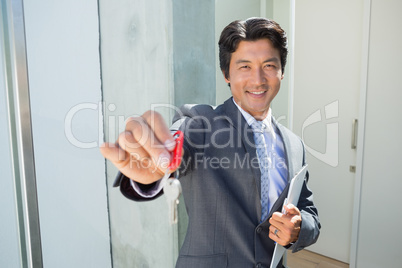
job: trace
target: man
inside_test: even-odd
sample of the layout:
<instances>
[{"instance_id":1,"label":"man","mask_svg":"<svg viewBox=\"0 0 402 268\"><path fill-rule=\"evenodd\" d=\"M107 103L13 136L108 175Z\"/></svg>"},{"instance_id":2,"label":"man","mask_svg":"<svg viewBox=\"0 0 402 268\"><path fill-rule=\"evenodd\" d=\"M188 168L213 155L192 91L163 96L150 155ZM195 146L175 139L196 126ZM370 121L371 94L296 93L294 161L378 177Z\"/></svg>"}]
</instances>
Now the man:
<instances>
[{"instance_id":1,"label":"man","mask_svg":"<svg viewBox=\"0 0 402 268\"><path fill-rule=\"evenodd\" d=\"M285 33L275 21L260 18L252 18L245 21L234 21L223 30L219 42L220 67L233 95L223 104L215 108L208 105L183 106L173 120L170 131L158 113L150 111L137 118L131 118L116 143L118 147L108 143L101 149L104 156L114 163L120 170L117 182L125 196L133 200L150 200L162 194L160 181L166 171L175 142L170 132L179 129L185 133L183 160L179 171L189 222L187 234L179 255L176 267L269 267L273 253L275 242L288 248L295 252L315 242L318 238L320 226L317 212L312 199L312 193L307 186L308 174L304 183L298 204L287 204L285 214L281 213L283 202L287 194L290 180L305 163L304 147L300 139L273 119L270 107L271 102L279 91L287 56L287 42Z\"/></svg>"}]
</instances>

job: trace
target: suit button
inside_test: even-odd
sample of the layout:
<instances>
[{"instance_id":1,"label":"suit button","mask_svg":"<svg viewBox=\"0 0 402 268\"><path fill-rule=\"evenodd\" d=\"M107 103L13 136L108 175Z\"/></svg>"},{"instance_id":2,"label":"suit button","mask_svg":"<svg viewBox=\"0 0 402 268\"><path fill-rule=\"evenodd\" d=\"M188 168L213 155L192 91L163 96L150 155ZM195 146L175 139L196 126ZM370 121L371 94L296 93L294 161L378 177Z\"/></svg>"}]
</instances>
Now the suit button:
<instances>
[{"instance_id":1,"label":"suit button","mask_svg":"<svg viewBox=\"0 0 402 268\"><path fill-rule=\"evenodd\" d=\"M257 263L255 267L258 268L262 268L262 267L261 263Z\"/></svg>"},{"instance_id":2,"label":"suit button","mask_svg":"<svg viewBox=\"0 0 402 268\"><path fill-rule=\"evenodd\" d=\"M258 226L260 227L257 227L256 231L257 233L261 233L262 231L262 227Z\"/></svg>"}]
</instances>

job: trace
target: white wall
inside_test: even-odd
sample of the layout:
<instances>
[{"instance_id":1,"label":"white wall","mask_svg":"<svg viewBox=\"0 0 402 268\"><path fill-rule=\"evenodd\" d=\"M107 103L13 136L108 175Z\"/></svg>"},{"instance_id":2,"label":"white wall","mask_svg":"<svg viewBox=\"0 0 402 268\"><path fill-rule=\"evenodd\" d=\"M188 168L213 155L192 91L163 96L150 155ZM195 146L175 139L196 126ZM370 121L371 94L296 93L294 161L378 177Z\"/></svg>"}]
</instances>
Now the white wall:
<instances>
[{"instance_id":1,"label":"white wall","mask_svg":"<svg viewBox=\"0 0 402 268\"><path fill-rule=\"evenodd\" d=\"M38 1L24 1L28 66L32 121L40 222L44 267L111 267L106 185L104 160L99 151L98 145L102 135L100 112L101 89L99 48L98 12L97 1L63 1L42 0ZM83 109L78 109L73 113L81 104ZM88 149L81 148L85 146L92 147Z\"/></svg>"},{"instance_id":2,"label":"white wall","mask_svg":"<svg viewBox=\"0 0 402 268\"><path fill-rule=\"evenodd\" d=\"M384 1L380 0L371 0L370 23L368 61L367 72L365 76L367 84L366 91L362 99L365 104L365 123L362 128L364 140L359 144L364 147L360 150L361 168L361 184L360 209L358 213L356 265L351 267L365 268L388 267L400 267L402 262L402 256L400 252L400 242L402 238L400 227L402 220L401 210L399 206L402 186L400 167L402 146L401 134L402 128L401 118L402 110L401 102L402 96L400 78L402 71L400 63L402 59L402 38L400 27L402 20L400 13L402 9L402 2L395 0Z\"/></svg>"}]
</instances>

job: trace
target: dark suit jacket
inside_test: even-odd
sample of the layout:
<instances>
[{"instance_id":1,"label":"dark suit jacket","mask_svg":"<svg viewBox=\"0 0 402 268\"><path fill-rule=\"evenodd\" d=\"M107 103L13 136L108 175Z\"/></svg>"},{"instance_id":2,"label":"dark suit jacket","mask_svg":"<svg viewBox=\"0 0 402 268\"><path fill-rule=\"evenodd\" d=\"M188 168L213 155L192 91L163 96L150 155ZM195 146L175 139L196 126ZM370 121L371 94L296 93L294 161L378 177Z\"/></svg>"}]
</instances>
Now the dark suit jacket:
<instances>
[{"instance_id":1,"label":"dark suit jacket","mask_svg":"<svg viewBox=\"0 0 402 268\"><path fill-rule=\"evenodd\" d=\"M251 129L231 98L217 108L207 105L184 105L173 119L172 130L181 129L185 134L184 155L180 170L183 193L189 219L188 230L175 267L205 268L210 267L233 267L237 268L252 267L269 267L275 243L268 237L270 224L268 220L260 224L261 213L260 192L260 171ZM298 205L303 219L298 241L288 247L295 252L314 243L318 238L320 226L317 211L313 203L312 192L307 188L308 174L307 174ZM305 162L305 153L302 141L286 128L274 121L284 142L288 172L288 178L292 178ZM126 197L139 201L144 200L132 188L127 178L121 174L116 182ZM269 219L273 212L280 210L288 191L288 184L270 211ZM153 185L142 185L144 191Z\"/></svg>"}]
</instances>

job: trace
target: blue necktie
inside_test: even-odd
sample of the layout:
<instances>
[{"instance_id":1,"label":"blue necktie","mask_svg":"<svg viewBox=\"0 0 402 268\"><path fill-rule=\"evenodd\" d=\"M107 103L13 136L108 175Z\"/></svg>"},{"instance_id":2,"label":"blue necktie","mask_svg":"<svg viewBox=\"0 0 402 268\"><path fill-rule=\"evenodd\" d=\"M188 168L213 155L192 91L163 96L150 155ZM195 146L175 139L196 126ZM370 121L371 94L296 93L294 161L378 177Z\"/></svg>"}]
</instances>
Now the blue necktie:
<instances>
[{"instance_id":1,"label":"blue necktie","mask_svg":"<svg viewBox=\"0 0 402 268\"><path fill-rule=\"evenodd\" d=\"M268 156L267 148L266 143L264 136L264 132L265 126L262 121L254 121L251 126L253 130L257 154L259 160L259 164L261 173L261 205L262 209L261 222L262 222L266 219L268 212L269 204L269 172L270 160Z\"/></svg>"}]
</instances>

